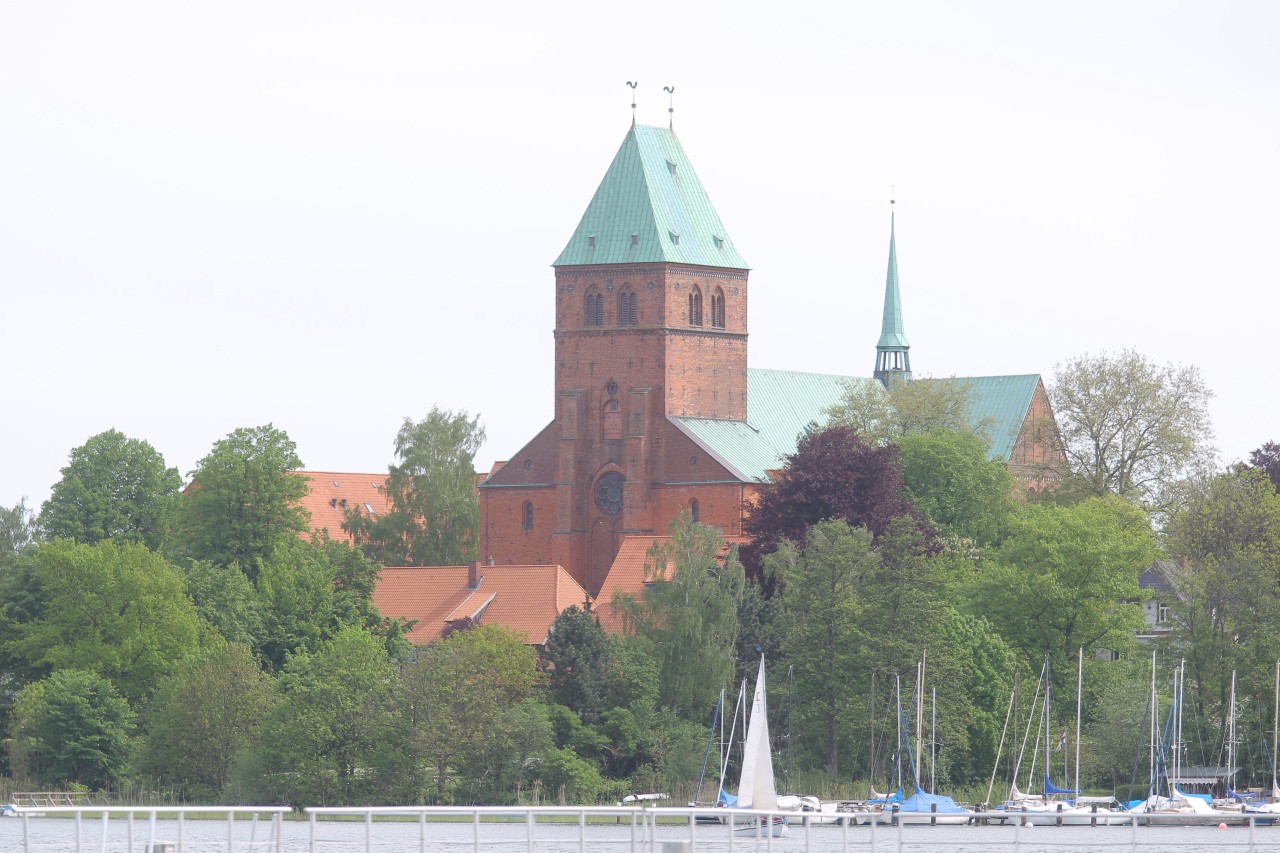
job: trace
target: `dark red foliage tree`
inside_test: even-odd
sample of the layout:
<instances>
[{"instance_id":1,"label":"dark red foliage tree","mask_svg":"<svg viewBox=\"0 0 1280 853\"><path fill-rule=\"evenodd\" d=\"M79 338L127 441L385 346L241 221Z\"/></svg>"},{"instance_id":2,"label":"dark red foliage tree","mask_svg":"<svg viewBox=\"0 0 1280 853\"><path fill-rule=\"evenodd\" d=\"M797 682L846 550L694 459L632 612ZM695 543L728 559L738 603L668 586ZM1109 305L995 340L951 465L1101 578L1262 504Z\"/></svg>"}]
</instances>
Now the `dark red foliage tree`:
<instances>
[{"instance_id":1,"label":"dark red foliage tree","mask_svg":"<svg viewBox=\"0 0 1280 853\"><path fill-rule=\"evenodd\" d=\"M1259 448L1251 452L1249 459L1249 464L1265 471L1276 488L1280 491L1280 446L1273 442L1267 441Z\"/></svg>"},{"instance_id":2,"label":"dark red foliage tree","mask_svg":"<svg viewBox=\"0 0 1280 853\"><path fill-rule=\"evenodd\" d=\"M914 505L905 494L897 446L873 447L865 443L852 428L837 426L802 436L793 455L787 457L785 469L775 475L774 482L762 490L758 504L748 508L743 530L753 540L741 548L740 557L751 576L761 578L761 558L776 549L783 538L802 544L810 526L826 519L841 519L856 527L867 527L876 538L888 530L894 518L906 515L915 519L927 536L931 536Z\"/></svg>"}]
</instances>

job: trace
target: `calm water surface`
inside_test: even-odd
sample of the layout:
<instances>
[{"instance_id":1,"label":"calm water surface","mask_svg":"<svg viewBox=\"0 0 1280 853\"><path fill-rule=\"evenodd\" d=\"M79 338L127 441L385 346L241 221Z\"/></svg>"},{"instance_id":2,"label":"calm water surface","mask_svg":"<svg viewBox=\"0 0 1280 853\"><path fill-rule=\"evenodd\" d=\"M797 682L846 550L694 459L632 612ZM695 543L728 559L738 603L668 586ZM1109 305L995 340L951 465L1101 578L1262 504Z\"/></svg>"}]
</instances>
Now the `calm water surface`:
<instances>
[{"instance_id":1,"label":"calm water surface","mask_svg":"<svg viewBox=\"0 0 1280 853\"><path fill-rule=\"evenodd\" d=\"M1148 853L1280 852L1280 827L1258 827L1251 838L1249 828L1167 827L1152 828L1106 827L949 827L877 828L874 849L869 828L810 827L811 850L838 853L926 853L1079 853L1083 851L1140 851ZM417 822L375 822L369 831L361 821L326 821L318 823L314 840L307 821L284 821L280 849L288 853L358 853L406 853L423 849ZM80 826L80 849L86 853L146 853L149 841L178 842L180 828L177 821L135 819L131 830L126 818L110 819L104 833L101 820L84 818ZM632 848L632 829L628 824L589 824L581 842L577 824L538 824L535 834L535 849L541 853L628 853ZM69 853L77 849L75 820L59 818L29 818L25 833L22 819L0 818L0 852L11 853ZM188 819L182 824L183 853L210 853L229 850L226 822ZM434 853L470 853L476 849L470 823L432 822L427 824L425 849ZM523 822L482 823L479 849L488 853L523 853L529 831ZM239 853L271 853L277 849L270 820L236 820L230 849ZM729 853L730 846L725 827L708 826L695 829L695 852ZM639 853L662 853L662 841L690 838L687 826L660 826L652 845L637 827L635 849ZM805 849L805 828L793 825L787 838L772 840L772 849L781 853L802 853ZM734 838L732 850L745 852L770 850L768 845L750 838Z\"/></svg>"}]
</instances>

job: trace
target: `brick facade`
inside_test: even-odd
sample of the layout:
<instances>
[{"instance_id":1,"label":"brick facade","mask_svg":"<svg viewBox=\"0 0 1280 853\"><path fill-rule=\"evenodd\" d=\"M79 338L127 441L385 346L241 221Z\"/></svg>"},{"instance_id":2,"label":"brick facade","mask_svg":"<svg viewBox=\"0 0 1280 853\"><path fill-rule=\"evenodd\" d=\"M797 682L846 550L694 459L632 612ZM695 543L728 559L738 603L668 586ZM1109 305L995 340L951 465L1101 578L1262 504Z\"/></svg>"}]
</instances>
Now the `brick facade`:
<instances>
[{"instance_id":1,"label":"brick facade","mask_svg":"<svg viewBox=\"0 0 1280 853\"><path fill-rule=\"evenodd\" d=\"M591 594L597 594L625 535L663 534L680 510L696 508L699 519L733 533L741 532L743 504L752 489L667 421L668 416L746 420L747 352L747 271L661 263L556 269L555 420L490 478L480 490L482 557L497 564L560 564Z\"/></svg>"}]
</instances>

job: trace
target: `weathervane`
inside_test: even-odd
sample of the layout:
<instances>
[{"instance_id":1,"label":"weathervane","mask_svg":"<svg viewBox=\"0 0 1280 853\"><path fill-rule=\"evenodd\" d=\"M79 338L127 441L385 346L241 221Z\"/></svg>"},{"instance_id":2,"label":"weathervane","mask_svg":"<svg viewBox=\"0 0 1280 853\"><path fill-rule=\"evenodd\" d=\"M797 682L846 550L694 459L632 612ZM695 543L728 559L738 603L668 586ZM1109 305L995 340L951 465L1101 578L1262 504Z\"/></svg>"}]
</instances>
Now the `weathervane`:
<instances>
[{"instance_id":1,"label":"weathervane","mask_svg":"<svg viewBox=\"0 0 1280 853\"><path fill-rule=\"evenodd\" d=\"M637 105L635 101L635 90L638 85L638 81L627 81L626 85L632 89L632 100L631 107L633 111L633 127L635 126L636 120L636 109Z\"/></svg>"},{"instance_id":2,"label":"weathervane","mask_svg":"<svg viewBox=\"0 0 1280 853\"><path fill-rule=\"evenodd\" d=\"M674 111L673 102L675 87L673 86L664 86L664 91L669 94L669 130L673 130L673 115Z\"/></svg>"}]
</instances>

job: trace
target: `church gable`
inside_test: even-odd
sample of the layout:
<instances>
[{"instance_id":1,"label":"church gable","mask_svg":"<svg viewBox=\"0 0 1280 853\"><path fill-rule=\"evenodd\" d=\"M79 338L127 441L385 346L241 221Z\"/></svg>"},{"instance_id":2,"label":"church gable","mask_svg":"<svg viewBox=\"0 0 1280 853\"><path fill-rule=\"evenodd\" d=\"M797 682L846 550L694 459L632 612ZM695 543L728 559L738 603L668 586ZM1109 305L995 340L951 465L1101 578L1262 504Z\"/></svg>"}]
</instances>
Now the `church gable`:
<instances>
[{"instance_id":1,"label":"church gable","mask_svg":"<svg viewBox=\"0 0 1280 853\"><path fill-rule=\"evenodd\" d=\"M556 451L554 433L555 422L545 427L540 433L497 470L492 473L480 484L480 488L486 488L508 486L551 486L555 484Z\"/></svg>"}]
</instances>

